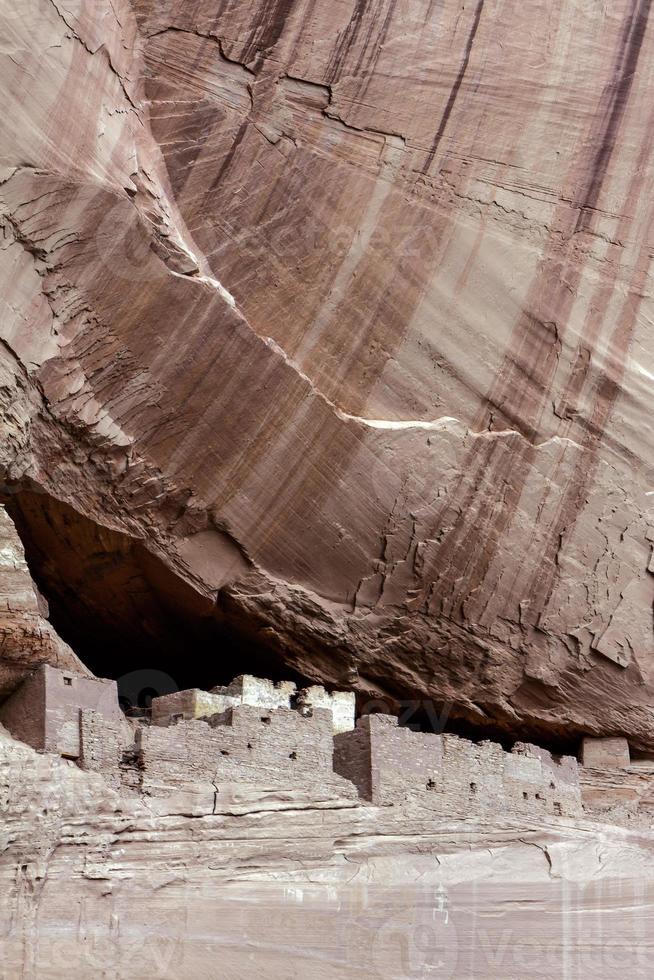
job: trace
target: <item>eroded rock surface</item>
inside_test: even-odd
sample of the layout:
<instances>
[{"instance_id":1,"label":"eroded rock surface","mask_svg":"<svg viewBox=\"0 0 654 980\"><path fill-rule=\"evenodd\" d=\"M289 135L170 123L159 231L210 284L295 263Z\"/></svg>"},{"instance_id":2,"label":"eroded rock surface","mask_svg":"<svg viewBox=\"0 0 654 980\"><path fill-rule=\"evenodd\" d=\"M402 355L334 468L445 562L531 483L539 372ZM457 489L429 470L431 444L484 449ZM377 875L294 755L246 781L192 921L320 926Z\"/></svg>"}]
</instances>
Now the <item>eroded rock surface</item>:
<instances>
[{"instance_id":1,"label":"eroded rock surface","mask_svg":"<svg viewBox=\"0 0 654 980\"><path fill-rule=\"evenodd\" d=\"M40 755L0 734L0 928L3 939L3 968L7 975L44 978L83 977L105 973L122 979L139 974L154 978L249 976L349 980L354 972L385 980L427 975L504 980L574 976L611 980L621 971L643 980L651 974L654 859L651 837L576 821L437 821L420 809L357 807L350 801L314 802L305 791L278 793L264 787L211 785L148 801L119 797L102 779L48 755Z\"/></svg>"},{"instance_id":2,"label":"eroded rock surface","mask_svg":"<svg viewBox=\"0 0 654 980\"><path fill-rule=\"evenodd\" d=\"M652 88L654 25L649 0L538 3L318 0L210 4L199 0L32 0L3 4L0 83L7 122L0 150L2 239L2 474L37 577L62 622L70 612L68 583L75 579L77 629L105 627L119 637L171 638L170 617L210 645L226 629L311 679L353 683L362 691L452 699L455 714L531 736L627 735L635 746L651 746L653 671L650 387L654 369L651 329Z\"/></svg>"},{"instance_id":3,"label":"eroded rock surface","mask_svg":"<svg viewBox=\"0 0 654 980\"><path fill-rule=\"evenodd\" d=\"M83 674L87 670L73 652L60 638L47 620L47 604L32 582L18 535L4 508L0 504L0 701L13 690L41 663L48 663Z\"/></svg>"}]
</instances>

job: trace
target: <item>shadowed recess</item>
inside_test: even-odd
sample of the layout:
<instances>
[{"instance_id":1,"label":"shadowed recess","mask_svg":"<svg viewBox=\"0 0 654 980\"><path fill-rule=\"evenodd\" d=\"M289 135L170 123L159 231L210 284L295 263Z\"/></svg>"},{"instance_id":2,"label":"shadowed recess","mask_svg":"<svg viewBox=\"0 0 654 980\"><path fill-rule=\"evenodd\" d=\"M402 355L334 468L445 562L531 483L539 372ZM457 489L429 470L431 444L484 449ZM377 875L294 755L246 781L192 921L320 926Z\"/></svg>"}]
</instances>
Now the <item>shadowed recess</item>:
<instances>
[{"instance_id":1,"label":"shadowed recess","mask_svg":"<svg viewBox=\"0 0 654 980\"><path fill-rule=\"evenodd\" d=\"M51 624L96 675L118 680L128 701L187 687L207 688L228 682L235 676L246 672L268 677L308 682L284 663L283 651L274 649L259 629L237 622L232 613L228 626L213 595L202 595L154 555L140 541L89 520L70 507L46 495L27 491L11 495L3 501L20 534L32 577L49 604Z\"/></svg>"},{"instance_id":2,"label":"shadowed recess","mask_svg":"<svg viewBox=\"0 0 654 980\"><path fill-rule=\"evenodd\" d=\"M148 550L142 541L97 523L50 496L23 489L2 499L21 537L32 578L49 605L49 619L56 630L95 675L117 679L123 707L147 707L154 696L188 688L210 689L246 672L275 680L294 680L300 687L317 682L330 684L323 673L325 650L307 651L311 677L293 668L293 653L285 648L274 630L267 629L264 621L255 621L226 594L201 592ZM557 754L575 754L585 731L575 726L554 726L535 719L519 723L500 714L478 717L462 704L429 699L386 682L382 698L361 688L357 691L358 713L381 712L398 715L399 723L420 731L453 733L473 741L492 740L509 749L518 741L532 742Z\"/></svg>"}]
</instances>

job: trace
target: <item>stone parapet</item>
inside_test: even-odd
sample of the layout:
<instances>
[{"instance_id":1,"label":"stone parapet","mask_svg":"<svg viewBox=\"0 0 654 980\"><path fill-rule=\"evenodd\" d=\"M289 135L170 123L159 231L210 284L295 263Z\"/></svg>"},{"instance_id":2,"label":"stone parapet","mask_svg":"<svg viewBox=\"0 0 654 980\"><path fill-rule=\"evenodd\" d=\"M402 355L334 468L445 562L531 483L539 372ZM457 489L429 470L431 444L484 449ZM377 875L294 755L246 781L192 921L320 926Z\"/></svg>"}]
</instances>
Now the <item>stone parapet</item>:
<instances>
[{"instance_id":1,"label":"stone parapet","mask_svg":"<svg viewBox=\"0 0 654 980\"><path fill-rule=\"evenodd\" d=\"M489 808L497 812L525 815L581 816L582 810L577 763L573 758L556 759L545 749L519 742L509 754L497 743L486 741L474 743L456 736L424 733L398 727L396 718L390 716L372 715L360 719L354 731L335 736L335 770L345 778L352 780L364 798L380 806L411 800L443 814L480 814Z\"/></svg>"},{"instance_id":2,"label":"stone parapet","mask_svg":"<svg viewBox=\"0 0 654 980\"><path fill-rule=\"evenodd\" d=\"M237 782L293 786L311 785L336 795L351 797L355 795L354 787L333 772L333 744L331 711L316 708L310 717L289 709L267 709L250 705L238 705L206 721L182 720L166 727L143 727L137 733L137 745L142 773L142 788L147 792L162 786L175 786L198 782Z\"/></svg>"}]
</instances>

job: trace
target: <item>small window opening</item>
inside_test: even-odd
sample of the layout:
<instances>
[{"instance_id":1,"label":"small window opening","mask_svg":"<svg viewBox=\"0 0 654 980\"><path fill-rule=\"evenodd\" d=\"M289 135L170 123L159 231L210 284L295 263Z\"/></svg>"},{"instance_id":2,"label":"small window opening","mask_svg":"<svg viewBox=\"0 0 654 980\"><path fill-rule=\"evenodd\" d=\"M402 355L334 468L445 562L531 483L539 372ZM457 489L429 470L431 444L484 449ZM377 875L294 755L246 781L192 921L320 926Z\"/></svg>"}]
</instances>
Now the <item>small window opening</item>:
<instances>
[{"instance_id":1,"label":"small window opening","mask_svg":"<svg viewBox=\"0 0 654 980\"><path fill-rule=\"evenodd\" d=\"M296 760L297 758L297 753L296 751L292 751L289 755L289 758L293 760Z\"/></svg>"},{"instance_id":2,"label":"small window opening","mask_svg":"<svg viewBox=\"0 0 654 980\"><path fill-rule=\"evenodd\" d=\"M527 800L528 798L528 793L523 791L522 795L523 797L523 799Z\"/></svg>"},{"instance_id":3,"label":"small window opening","mask_svg":"<svg viewBox=\"0 0 654 980\"><path fill-rule=\"evenodd\" d=\"M470 785L470 790L472 794L476 793L477 789L477 785L475 782L471 782Z\"/></svg>"},{"instance_id":4,"label":"small window opening","mask_svg":"<svg viewBox=\"0 0 654 980\"><path fill-rule=\"evenodd\" d=\"M428 790L432 790L436 788L436 784L434 780L431 778L426 782L426 787Z\"/></svg>"},{"instance_id":5,"label":"small window opening","mask_svg":"<svg viewBox=\"0 0 654 980\"><path fill-rule=\"evenodd\" d=\"M228 750L223 749L222 751L221 749L221 755L225 756L229 756L230 754Z\"/></svg>"},{"instance_id":6,"label":"small window opening","mask_svg":"<svg viewBox=\"0 0 654 980\"><path fill-rule=\"evenodd\" d=\"M64 677L63 679L64 685L68 686L72 686L72 678L70 677Z\"/></svg>"},{"instance_id":7,"label":"small window opening","mask_svg":"<svg viewBox=\"0 0 654 980\"><path fill-rule=\"evenodd\" d=\"M271 721L271 720L269 716L262 716L260 720L261 720L262 723L270 725Z\"/></svg>"}]
</instances>

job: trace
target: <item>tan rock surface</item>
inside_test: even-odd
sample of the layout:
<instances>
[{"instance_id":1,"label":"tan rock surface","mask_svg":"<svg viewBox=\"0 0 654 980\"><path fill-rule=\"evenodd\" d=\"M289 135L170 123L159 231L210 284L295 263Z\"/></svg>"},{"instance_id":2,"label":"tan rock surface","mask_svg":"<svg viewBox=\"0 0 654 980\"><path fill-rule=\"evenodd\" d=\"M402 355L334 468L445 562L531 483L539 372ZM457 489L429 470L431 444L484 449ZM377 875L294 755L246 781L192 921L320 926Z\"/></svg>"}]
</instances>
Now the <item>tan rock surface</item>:
<instances>
[{"instance_id":1,"label":"tan rock surface","mask_svg":"<svg viewBox=\"0 0 654 980\"><path fill-rule=\"evenodd\" d=\"M87 673L86 669L73 652L61 639L47 621L47 603L38 593L31 579L18 534L5 509L0 504L0 701L38 665L45 662L80 673Z\"/></svg>"},{"instance_id":2,"label":"tan rock surface","mask_svg":"<svg viewBox=\"0 0 654 980\"><path fill-rule=\"evenodd\" d=\"M154 978L235 976L347 978L355 971L387 979L430 975L503 980L556 976L614 978L618 968L635 977L647 978L652 952L651 924L654 911L654 855L650 838L599 825L560 821L543 825L436 821L425 813L355 806L349 801L314 804L304 796L244 787L213 786L149 803L121 799L96 778L48 755L40 755L0 734L0 931L5 975L43 978L141 975Z\"/></svg>"},{"instance_id":3,"label":"tan rock surface","mask_svg":"<svg viewBox=\"0 0 654 980\"><path fill-rule=\"evenodd\" d=\"M452 701L451 715L526 736L575 741L583 734L628 737L633 748L653 747L652 435L649 394L654 373L651 278L654 27L650 0L444 1L350 0L0 0L0 224L0 494L25 543L31 571L51 605L53 621L85 659L99 649L108 674L142 667L153 650L163 670L210 670L213 685L255 667L255 658L364 693ZM0 736L0 973L13 976L304 977L607 978L651 975L654 862L651 835L573 820L450 822L415 809L363 807L345 799L316 803L306 790L201 786L159 801L120 797L101 779ZM43 659L74 669L75 655L43 618L13 525L0 509L0 697ZM589 774L600 803L608 781ZM645 770L625 790L640 797Z\"/></svg>"},{"instance_id":4,"label":"tan rock surface","mask_svg":"<svg viewBox=\"0 0 654 980\"><path fill-rule=\"evenodd\" d=\"M171 637L166 615L199 632L208 651L215 622L246 635L310 679L357 678L361 690L452 699L459 715L535 735L623 734L639 745L652 745L651 429L648 400L654 366L651 332L652 22L649 1L523 3L314 0L213 4L175 0L32 0L3 4L0 79L7 123L0 152L2 221L2 468L12 510L49 598L65 620L74 590L79 631L106 625L118 636Z\"/></svg>"},{"instance_id":5,"label":"tan rock surface","mask_svg":"<svg viewBox=\"0 0 654 980\"><path fill-rule=\"evenodd\" d=\"M0 927L5 975L51 978L94 976L168 978L191 977L306 977L345 980L356 972L372 978L442 977L487 980L591 976L604 980L623 974L644 979L651 973L654 860L651 838L600 825L562 821L538 827L527 823L436 822L428 814L394 808L356 807L349 801L314 804L301 792L285 795L251 787L196 787L195 792L144 802L122 800L97 778L47 755L40 755L0 734Z\"/></svg>"}]
</instances>

